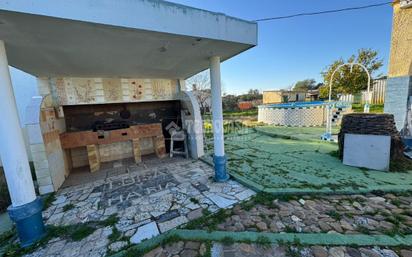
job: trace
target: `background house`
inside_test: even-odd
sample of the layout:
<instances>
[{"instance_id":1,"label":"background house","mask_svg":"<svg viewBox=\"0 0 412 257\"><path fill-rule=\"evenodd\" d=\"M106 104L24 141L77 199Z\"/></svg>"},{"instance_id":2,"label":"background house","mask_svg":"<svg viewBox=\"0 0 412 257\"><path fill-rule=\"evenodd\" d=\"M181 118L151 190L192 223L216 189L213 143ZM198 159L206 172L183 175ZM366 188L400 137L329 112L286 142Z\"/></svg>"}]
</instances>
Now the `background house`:
<instances>
[{"instance_id":1,"label":"background house","mask_svg":"<svg viewBox=\"0 0 412 257\"><path fill-rule=\"evenodd\" d=\"M263 91L263 104L283 103L292 102L296 102L305 101L306 97L306 91L298 91L278 90L272 90L270 91Z\"/></svg>"}]
</instances>

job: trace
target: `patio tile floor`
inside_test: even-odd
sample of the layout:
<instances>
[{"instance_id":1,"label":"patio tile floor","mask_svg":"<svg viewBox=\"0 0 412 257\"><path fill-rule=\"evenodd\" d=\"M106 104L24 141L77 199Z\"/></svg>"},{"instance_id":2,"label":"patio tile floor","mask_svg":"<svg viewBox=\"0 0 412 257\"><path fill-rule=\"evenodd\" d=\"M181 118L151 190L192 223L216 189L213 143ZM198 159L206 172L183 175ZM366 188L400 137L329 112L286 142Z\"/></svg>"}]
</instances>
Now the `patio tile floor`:
<instances>
[{"instance_id":1,"label":"patio tile floor","mask_svg":"<svg viewBox=\"0 0 412 257\"><path fill-rule=\"evenodd\" d=\"M225 183L214 183L213 178L213 169L203 162L178 158L171 159L167 158L157 165L140 165L128 164L125 172L121 175L111 176L90 183L67 187L59 191L56 195L56 199L50 207L42 213L47 224L56 226L80 224L92 221L102 221L115 214L119 219L115 226L126 239L132 237L132 242L137 243L146 238L166 232L201 216L203 211L215 212L221 208L227 208L240 201L250 198L256 193L232 180ZM66 239L55 239L44 247L28 256L78 256L104 256L109 248L121 248L122 244L117 241L117 245L111 246L108 238L114 228L107 227L96 230L93 234L78 242L72 242ZM129 244L128 239L125 245Z\"/></svg>"}]
</instances>

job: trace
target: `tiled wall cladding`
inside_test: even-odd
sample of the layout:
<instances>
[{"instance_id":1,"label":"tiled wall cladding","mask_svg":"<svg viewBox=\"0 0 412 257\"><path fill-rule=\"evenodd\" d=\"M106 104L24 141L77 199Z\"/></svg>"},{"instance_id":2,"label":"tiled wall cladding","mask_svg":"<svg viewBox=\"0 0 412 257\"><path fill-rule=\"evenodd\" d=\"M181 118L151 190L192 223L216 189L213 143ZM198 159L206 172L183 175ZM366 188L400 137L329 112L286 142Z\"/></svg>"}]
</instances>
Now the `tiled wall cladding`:
<instances>
[{"instance_id":1,"label":"tiled wall cladding","mask_svg":"<svg viewBox=\"0 0 412 257\"><path fill-rule=\"evenodd\" d=\"M324 125L325 117L325 108L322 106L318 106L314 107L309 107L287 108L259 107L258 115L258 121L264 123L273 125L288 126L320 126Z\"/></svg>"},{"instance_id":2,"label":"tiled wall cladding","mask_svg":"<svg viewBox=\"0 0 412 257\"><path fill-rule=\"evenodd\" d=\"M66 78L56 78L52 79L52 92L60 105L92 104L105 103L135 102L153 100L172 100L176 98L177 88L177 81L168 79L119 79L97 78L74 78L68 77Z\"/></svg>"}]
</instances>

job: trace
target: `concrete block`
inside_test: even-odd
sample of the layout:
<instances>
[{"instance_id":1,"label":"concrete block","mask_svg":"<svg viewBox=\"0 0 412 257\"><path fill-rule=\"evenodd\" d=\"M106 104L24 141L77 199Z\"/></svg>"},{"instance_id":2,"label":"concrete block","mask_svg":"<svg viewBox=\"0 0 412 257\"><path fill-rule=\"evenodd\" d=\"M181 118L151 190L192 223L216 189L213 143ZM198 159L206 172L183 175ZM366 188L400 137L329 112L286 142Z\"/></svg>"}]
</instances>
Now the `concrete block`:
<instances>
[{"instance_id":1,"label":"concrete block","mask_svg":"<svg viewBox=\"0 0 412 257\"><path fill-rule=\"evenodd\" d=\"M48 159L47 158L46 152L32 152L32 158L33 162L40 162Z\"/></svg>"},{"instance_id":2,"label":"concrete block","mask_svg":"<svg viewBox=\"0 0 412 257\"><path fill-rule=\"evenodd\" d=\"M55 191L53 185L49 185L45 186L40 186L39 189L39 193L42 195L54 192Z\"/></svg>"},{"instance_id":3,"label":"concrete block","mask_svg":"<svg viewBox=\"0 0 412 257\"><path fill-rule=\"evenodd\" d=\"M26 125L29 139L29 143L32 145L33 144L41 144L43 143L43 139L40 126L39 124L28 124L30 125Z\"/></svg>"},{"instance_id":4,"label":"concrete block","mask_svg":"<svg viewBox=\"0 0 412 257\"><path fill-rule=\"evenodd\" d=\"M368 168L370 169L381 170L385 171L389 170L390 158L391 136L370 135L350 134L345 134L344 143L343 164L351 166Z\"/></svg>"},{"instance_id":5,"label":"concrete block","mask_svg":"<svg viewBox=\"0 0 412 257\"><path fill-rule=\"evenodd\" d=\"M46 152L45 145L43 144L31 144L30 147L31 152Z\"/></svg>"},{"instance_id":6,"label":"concrete block","mask_svg":"<svg viewBox=\"0 0 412 257\"><path fill-rule=\"evenodd\" d=\"M38 185L41 186L45 186L52 185L52 182L51 177L45 177L41 178L37 178Z\"/></svg>"},{"instance_id":7,"label":"concrete block","mask_svg":"<svg viewBox=\"0 0 412 257\"><path fill-rule=\"evenodd\" d=\"M40 96L33 96L31 100L29 105L27 106L25 116L25 125L32 124L39 124L40 120L40 114L41 104L43 100L44 99Z\"/></svg>"},{"instance_id":8,"label":"concrete block","mask_svg":"<svg viewBox=\"0 0 412 257\"><path fill-rule=\"evenodd\" d=\"M36 169L35 171L37 179L38 178L50 177L51 176L50 171L49 169Z\"/></svg>"},{"instance_id":9,"label":"concrete block","mask_svg":"<svg viewBox=\"0 0 412 257\"><path fill-rule=\"evenodd\" d=\"M49 164L47 159L43 160L33 161L34 166L36 170L47 169L49 169Z\"/></svg>"}]
</instances>

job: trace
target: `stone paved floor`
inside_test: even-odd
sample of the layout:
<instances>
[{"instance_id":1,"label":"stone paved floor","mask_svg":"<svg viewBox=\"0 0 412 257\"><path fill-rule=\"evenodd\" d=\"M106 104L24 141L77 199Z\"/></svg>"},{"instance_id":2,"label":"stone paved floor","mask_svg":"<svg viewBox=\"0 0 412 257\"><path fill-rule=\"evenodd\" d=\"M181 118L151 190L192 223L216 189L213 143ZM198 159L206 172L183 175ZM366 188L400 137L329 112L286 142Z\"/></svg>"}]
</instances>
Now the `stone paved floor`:
<instances>
[{"instance_id":1,"label":"stone paved floor","mask_svg":"<svg viewBox=\"0 0 412 257\"><path fill-rule=\"evenodd\" d=\"M254 244L238 243L231 245L223 245L220 243L214 243L212 249L212 257L261 257L265 256L288 257L297 257L301 256L306 257L399 257L408 257L412 256L411 248L405 247L404 248L392 249L381 247L361 247L357 248L341 246L339 247L326 247L320 246L304 247L296 245L292 246L268 245L258 245Z\"/></svg>"},{"instance_id":2,"label":"stone paved floor","mask_svg":"<svg viewBox=\"0 0 412 257\"><path fill-rule=\"evenodd\" d=\"M183 241L177 242L157 247L143 256L146 257L170 257L168 256L175 257L199 257L206 256L209 246L205 242Z\"/></svg>"},{"instance_id":3,"label":"stone paved floor","mask_svg":"<svg viewBox=\"0 0 412 257\"><path fill-rule=\"evenodd\" d=\"M311 197L312 196L292 197L288 199L277 199L268 195L259 197L255 200L237 205L231 210L227 210L226 219L217 224L217 230L226 231L255 231L279 233L283 232L296 233L322 233L363 234L381 234L392 235L412 234L412 195L407 194L401 195L387 194L380 196L369 194L367 195L342 195ZM207 229L207 223L199 226L198 229Z\"/></svg>"},{"instance_id":4,"label":"stone paved floor","mask_svg":"<svg viewBox=\"0 0 412 257\"><path fill-rule=\"evenodd\" d=\"M126 171L116 176L110 176L94 182L65 188L56 193L56 199L48 209L43 214L46 224L55 226L72 225L104 220L115 214L119 219L114 228L108 227L99 229L83 240L75 242L65 239L55 239L50 243L29 256L105 256L110 248L113 253L117 251L131 243L138 243L143 240L165 232L177 227L201 216L205 210L213 213L222 208L231 207L240 201L250 198L255 192L231 180L226 183L215 183L212 178L213 169L203 162L176 158L171 159L167 158L159 164L150 166L134 165L127 166ZM120 241L114 242L108 239L113 232L121 233Z\"/></svg>"}]
</instances>

